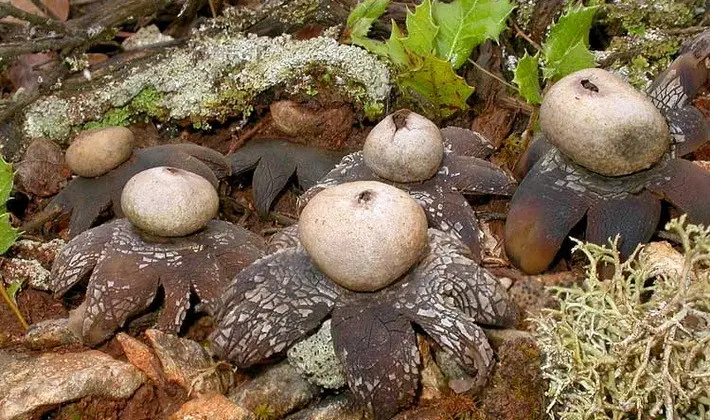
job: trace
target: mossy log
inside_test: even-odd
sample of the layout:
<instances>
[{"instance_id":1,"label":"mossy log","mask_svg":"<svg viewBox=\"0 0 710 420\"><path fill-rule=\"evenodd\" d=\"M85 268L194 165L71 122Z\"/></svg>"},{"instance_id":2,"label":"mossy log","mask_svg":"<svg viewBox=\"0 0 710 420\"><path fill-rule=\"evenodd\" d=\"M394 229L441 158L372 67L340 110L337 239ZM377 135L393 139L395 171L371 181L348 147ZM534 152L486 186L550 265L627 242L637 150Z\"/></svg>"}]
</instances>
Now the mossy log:
<instances>
[{"instance_id":1,"label":"mossy log","mask_svg":"<svg viewBox=\"0 0 710 420\"><path fill-rule=\"evenodd\" d=\"M29 139L46 138L62 143L80 130L107 125L127 125L133 122L148 120L192 125L196 128L208 128L212 123L247 117L256 105L268 99L268 93L276 89L287 94L306 93L313 96L327 89L330 99L334 96L349 103L364 116L375 117L381 113L390 91L390 70L373 55L360 48L341 44L327 34L306 40L297 40L285 34L274 38L241 33L245 21L227 12L224 17L212 20L195 31L191 38L180 45L163 48L156 52L142 51L143 57L119 63L95 72L90 81L82 80L77 76L67 81L54 91L40 98L17 115L11 123L0 126L0 146L5 157L15 161L19 158ZM278 28L273 17L268 25L262 20L258 21L270 28Z\"/></svg>"}]
</instances>

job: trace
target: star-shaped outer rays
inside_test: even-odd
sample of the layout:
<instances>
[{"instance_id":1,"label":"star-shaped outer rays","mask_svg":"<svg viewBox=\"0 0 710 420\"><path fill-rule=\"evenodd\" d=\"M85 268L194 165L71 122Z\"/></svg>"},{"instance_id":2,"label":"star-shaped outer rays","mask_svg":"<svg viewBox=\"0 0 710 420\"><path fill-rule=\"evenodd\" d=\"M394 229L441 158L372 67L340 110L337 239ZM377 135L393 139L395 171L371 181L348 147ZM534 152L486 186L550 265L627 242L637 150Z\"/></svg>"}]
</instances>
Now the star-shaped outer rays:
<instances>
[{"instance_id":1,"label":"star-shaped outer rays","mask_svg":"<svg viewBox=\"0 0 710 420\"><path fill-rule=\"evenodd\" d=\"M257 261L237 275L228 291L212 340L212 347L216 354L232 361L239 367L247 367L286 349L315 330L330 314L334 348L345 369L349 386L362 404L370 409L376 418L390 418L400 409L412 404L418 386L420 357L412 324L417 324L444 348L451 352L460 365L477 378L479 386L484 383L493 364L493 352L479 324L505 326L514 324L515 310L504 289L493 276L473 261L470 249L453 235L429 228L429 251L422 261L397 283L379 291L370 293L351 292L333 283L313 265L305 250L297 241L297 226L292 226L273 239L272 253Z\"/></svg>"},{"instance_id":2,"label":"star-shaped outer rays","mask_svg":"<svg viewBox=\"0 0 710 420\"><path fill-rule=\"evenodd\" d=\"M147 169L160 166L171 166L195 173L205 178L217 187L220 179L224 179L230 172L229 164L221 153L208 148L189 143L164 145L135 150L129 160L104 175L93 178L76 177L70 181L64 189L57 194L44 210L27 223L23 230L32 230L49 218L71 213L69 229L72 237L89 229L102 212L111 209L115 217L122 217L120 198L125 184L136 174Z\"/></svg>"},{"instance_id":3,"label":"star-shaped outer rays","mask_svg":"<svg viewBox=\"0 0 710 420\"><path fill-rule=\"evenodd\" d=\"M623 257L629 256L639 244L647 242L656 230L661 215L661 200L668 201L687 215L693 223L710 224L710 207L707 203L707 193L710 189L710 173L699 166L678 157L692 152L710 139L710 123L690 102L708 77L704 62L710 53L710 32L707 32L705 41L692 44L690 50L679 57L651 86L649 95L668 121L673 141L673 151L649 169L621 177L607 177L599 175L571 162L541 136L533 142L519 162L516 173L524 177L513 197L505 228L505 243L507 255L516 266L531 274L542 272L550 265L570 230L586 216L586 240L599 244L606 244L618 234L620 238L619 248Z\"/></svg>"},{"instance_id":4,"label":"star-shaped outer rays","mask_svg":"<svg viewBox=\"0 0 710 420\"><path fill-rule=\"evenodd\" d=\"M286 185L294 172L302 189L309 189L336 164L343 156L344 152L325 149L293 143L286 140L270 139L257 139L249 142L227 157L231 162L232 175L239 175L253 169L252 188L254 204L258 214L263 217L268 214L273 202Z\"/></svg>"},{"instance_id":5,"label":"star-shaped outer rays","mask_svg":"<svg viewBox=\"0 0 710 420\"><path fill-rule=\"evenodd\" d=\"M322 189L347 182L373 180L390 184L407 191L424 209L428 220L429 226L453 234L464 242L472 250L474 260L478 262L482 259L483 253L482 244L483 234L474 211L466 199L464 195L492 194L506 196L512 195L516 186L514 179L499 167L485 160L493 150L492 145L481 135L470 130L453 127L448 127L441 130L444 139L445 151L443 161L439 170L432 178L420 183L397 183L378 177L366 166L361 152L355 152L344 157L339 164L314 186L305 192L298 200L301 208Z\"/></svg>"},{"instance_id":6,"label":"star-shaped outer rays","mask_svg":"<svg viewBox=\"0 0 710 420\"><path fill-rule=\"evenodd\" d=\"M175 333L179 331L190 305L190 298L193 293L199 297L203 309L210 313L216 312L216 304L235 274L263 255L264 243L259 236L226 222L214 220L204 229L187 237L161 238L161 242L147 242L128 220L120 219L89 230L74 238L64 247L55 261L51 273L52 291L58 296L62 296L75 285L89 276L86 298L79 311L74 311L69 319L80 324L80 332L85 344L94 345L104 340L131 318L146 310L153 301L160 286L164 291L164 306L158 320L157 328Z\"/></svg>"}]
</instances>

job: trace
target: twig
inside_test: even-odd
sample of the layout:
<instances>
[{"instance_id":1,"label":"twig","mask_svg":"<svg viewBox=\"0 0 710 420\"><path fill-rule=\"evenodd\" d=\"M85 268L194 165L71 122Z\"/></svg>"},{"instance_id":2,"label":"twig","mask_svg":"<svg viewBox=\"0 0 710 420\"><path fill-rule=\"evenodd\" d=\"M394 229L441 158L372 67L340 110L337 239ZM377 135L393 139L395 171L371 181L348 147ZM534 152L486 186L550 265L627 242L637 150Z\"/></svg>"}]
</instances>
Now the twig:
<instances>
[{"instance_id":1,"label":"twig","mask_svg":"<svg viewBox=\"0 0 710 420\"><path fill-rule=\"evenodd\" d=\"M72 32L65 24L58 20L50 19L26 12L16 7L9 3L0 3L0 17L11 16L29 23L38 26L63 34L68 34Z\"/></svg>"},{"instance_id":2,"label":"twig","mask_svg":"<svg viewBox=\"0 0 710 420\"><path fill-rule=\"evenodd\" d=\"M485 74L493 78L506 86L511 88L517 92L519 91L517 87L509 83L500 77L494 74L487 70L471 59L469 57L468 61Z\"/></svg>"},{"instance_id":3,"label":"twig","mask_svg":"<svg viewBox=\"0 0 710 420\"><path fill-rule=\"evenodd\" d=\"M506 220L507 216L507 213L498 212L482 211L480 212L476 212L476 214L480 220L486 221L495 220Z\"/></svg>"},{"instance_id":4,"label":"twig","mask_svg":"<svg viewBox=\"0 0 710 420\"><path fill-rule=\"evenodd\" d=\"M6 302L20 323L24 330L29 330L29 325L24 318L16 305L9 295L5 287L4 283L4 279L0 275L0 294Z\"/></svg>"},{"instance_id":5,"label":"twig","mask_svg":"<svg viewBox=\"0 0 710 420\"><path fill-rule=\"evenodd\" d=\"M213 5L213 0L207 0L207 2L209 6L212 17L212 18L216 18L217 17L217 13L214 3Z\"/></svg>"},{"instance_id":6,"label":"twig","mask_svg":"<svg viewBox=\"0 0 710 420\"><path fill-rule=\"evenodd\" d=\"M541 46L536 42L529 37L525 32L520 29L518 25L514 22L512 22L513 24L513 28L514 28L516 32L516 36L518 36L524 39L534 47L538 52L542 50Z\"/></svg>"},{"instance_id":7,"label":"twig","mask_svg":"<svg viewBox=\"0 0 710 420\"><path fill-rule=\"evenodd\" d=\"M279 213L274 211L269 213L268 218L277 222L284 226L290 226L299 223L297 219L285 214Z\"/></svg>"},{"instance_id":8,"label":"twig","mask_svg":"<svg viewBox=\"0 0 710 420\"><path fill-rule=\"evenodd\" d=\"M698 33L703 32L709 28L706 26L701 25L697 26L693 26L685 28L672 28L667 30L666 33L670 35L694 35Z\"/></svg>"},{"instance_id":9,"label":"twig","mask_svg":"<svg viewBox=\"0 0 710 420\"><path fill-rule=\"evenodd\" d=\"M47 222L53 219L60 214L62 210L58 205L54 207L46 208L41 212L36 215L32 220L22 225L19 229L23 232L30 232L34 231L38 229Z\"/></svg>"},{"instance_id":10,"label":"twig","mask_svg":"<svg viewBox=\"0 0 710 420\"><path fill-rule=\"evenodd\" d=\"M252 137L266 125L266 123L271 121L270 114L260 119L256 124L255 124L247 130L241 135L237 134L232 140L227 154L232 154L248 140Z\"/></svg>"},{"instance_id":11,"label":"twig","mask_svg":"<svg viewBox=\"0 0 710 420\"><path fill-rule=\"evenodd\" d=\"M34 41L30 43L8 43L0 46L0 58L14 58L20 55L24 54L41 52L53 50L58 50L66 48L72 48L85 42L85 39L71 36L58 39L49 39L42 41Z\"/></svg>"}]
</instances>

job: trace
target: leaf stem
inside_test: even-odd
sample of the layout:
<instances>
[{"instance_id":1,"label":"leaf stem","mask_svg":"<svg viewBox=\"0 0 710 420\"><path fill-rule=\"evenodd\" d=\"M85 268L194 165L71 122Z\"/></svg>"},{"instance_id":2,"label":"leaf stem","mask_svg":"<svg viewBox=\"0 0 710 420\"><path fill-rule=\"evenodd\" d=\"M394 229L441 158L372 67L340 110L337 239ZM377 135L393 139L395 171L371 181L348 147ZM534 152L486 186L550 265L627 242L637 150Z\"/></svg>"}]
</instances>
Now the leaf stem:
<instances>
[{"instance_id":1,"label":"leaf stem","mask_svg":"<svg viewBox=\"0 0 710 420\"><path fill-rule=\"evenodd\" d=\"M24 318L16 305L9 295L4 285L4 279L0 275L0 294L9 306L12 311L20 323L24 330L29 330L29 325Z\"/></svg>"},{"instance_id":2,"label":"leaf stem","mask_svg":"<svg viewBox=\"0 0 710 420\"><path fill-rule=\"evenodd\" d=\"M490 77L491 77L508 87L509 87L519 93L519 89L515 86L509 83L500 77L494 74L487 70L471 59L469 57L468 61L472 64L478 69Z\"/></svg>"},{"instance_id":3,"label":"leaf stem","mask_svg":"<svg viewBox=\"0 0 710 420\"><path fill-rule=\"evenodd\" d=\"M516 35L522 38L532 45L539 53L542 49L540 45L529 37L525 32L521 30L517 23L513 22L512 23L514 28L516 32Z\"/></svg>"}]
</instances>

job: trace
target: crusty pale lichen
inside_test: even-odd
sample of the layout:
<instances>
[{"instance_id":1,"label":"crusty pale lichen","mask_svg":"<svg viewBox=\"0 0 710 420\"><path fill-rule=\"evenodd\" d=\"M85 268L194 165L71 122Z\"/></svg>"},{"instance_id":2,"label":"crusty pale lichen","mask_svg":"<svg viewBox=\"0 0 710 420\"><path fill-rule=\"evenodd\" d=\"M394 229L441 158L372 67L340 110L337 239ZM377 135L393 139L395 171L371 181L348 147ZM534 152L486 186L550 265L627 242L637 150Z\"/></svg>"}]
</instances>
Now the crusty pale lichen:
<instances>
[{"instance_id":1,"label":"crusty pale lichen","mask_svg":"<svg viewBox=\"0 0 710 420\"><path fill-rule=\"evenodd\" d=\"M363 49L338 44L333 38L321 37L305 40L294 40L286 35L274 38L245 35L223 28L208 27L202 30L186 46L169 49L155 58L122 71L111 73L92 83L92 88L71 95L59 94L44 98L31 106L25 114L24 135L31 137L46 137L58 140L64 139L74 130L91 121L101 122L106 116L114 117L119 109L119 116L141 109L134 101L148 88L159 102L149 104L155 115L148 115L163 120L187 120L199 125L247 113L251 110L251 103L256 96L274 87L302 86L312 72L333 74L332 87L356 106L372 114L382 110L384 101L389 93L389 75L387 67Z\"/></svg>"},{"instance_id":2,"label":"crusty pale lichen","mask_svg":"<svg viewBox=\"0 0 710 420\"><path fill-rule=\"evenodd\" d=\"M667 418L706 419L710 409L710 228L685 224L682 217L669 223L667 228L681 239L683 254L674 268L661 269L644 249L622 264L618 251L590 244L578 244L577 249L585 253L590 262L584 286L571 289L556 289L560 298L560 309L548 310L535 321L537 325L535 336L544 358L543 373L549 382L548 397L548 412L552 418L571 419ZM615 273L611 279L602 281L597 272L597 266L602 263L613 266Z\"/></svg>"},{"instance_id":3,"label":"crusty pale lichen","mask_svg":"<svg viewBox=\"0 0 710 420\"><path fill-rule=\"evenodd\" d=\"M604 53L608 56L612 55L617 58L611 65L612 69L623 75L638 88L643 89L651 82L656 75L666 68L688 34L680 30L697 24L704 12L704 0L626 0L620 1L605 2L601 15L605 30L611 38L611 43Z\"/></svg>"}]
</instances>

